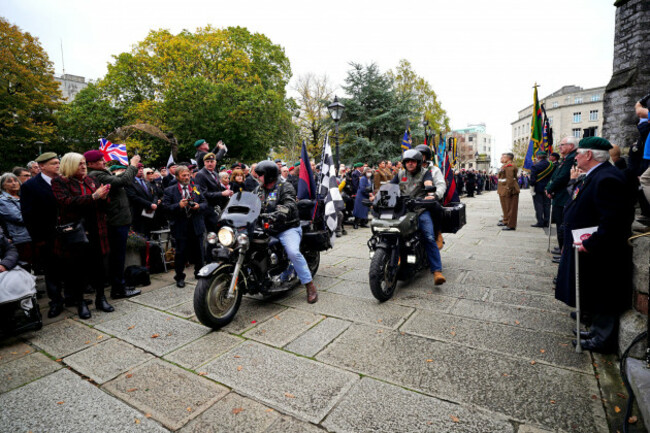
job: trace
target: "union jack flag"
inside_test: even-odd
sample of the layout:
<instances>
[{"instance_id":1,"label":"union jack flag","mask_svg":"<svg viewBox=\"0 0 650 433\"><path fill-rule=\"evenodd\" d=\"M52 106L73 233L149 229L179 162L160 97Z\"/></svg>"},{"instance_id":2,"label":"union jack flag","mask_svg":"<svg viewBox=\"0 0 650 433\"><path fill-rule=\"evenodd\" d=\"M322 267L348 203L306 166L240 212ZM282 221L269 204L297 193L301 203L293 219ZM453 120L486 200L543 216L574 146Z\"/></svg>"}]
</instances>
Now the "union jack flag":
<instances>
[{"instance_id":1,"label":"union jack flag","mask_svg":"<svg viewBox=\"0 0 650 433\"><path fill-rule=\"evenodd\" d=\"M126 144L114 144L103 138L99 139L99 140L100 144L99 149L103 154L104 159L107 161L115 160L119 160L122 164L127 165L129 164L127 153Z\"/></svg>"}]
</instances>

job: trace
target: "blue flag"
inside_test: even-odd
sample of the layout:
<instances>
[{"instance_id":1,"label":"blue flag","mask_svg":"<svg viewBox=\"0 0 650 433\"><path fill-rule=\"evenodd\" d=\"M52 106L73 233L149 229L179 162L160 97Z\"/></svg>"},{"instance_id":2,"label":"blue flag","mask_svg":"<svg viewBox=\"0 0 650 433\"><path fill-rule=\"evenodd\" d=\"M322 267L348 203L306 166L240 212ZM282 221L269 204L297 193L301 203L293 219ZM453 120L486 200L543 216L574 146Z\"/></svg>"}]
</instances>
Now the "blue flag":
<instances>
[{"instance_id":1,"label":"blue flag","mask_svg":"<svg viewBox=\"0 0 650 433\"><path fill-rule=\"evenodd\" d=\"M402 151L402 153L407 150L411 149L411 143L410 128L407 127L403 136L401 147Z\"/></svg>"},{"instance_id":2,"label":"blue flag","mask_svg":"<svg viewBox=\"0 0 650 433\"><path fill-rule=\"evenodd\" d=\"M314 182L314 178L309 158L306 147L305 141L303 139L301 154L301 159L299 171L299 175L297 197L298 200L307 199L313 200L316 196L316 188Z\"/></svg>"}]
</instances>

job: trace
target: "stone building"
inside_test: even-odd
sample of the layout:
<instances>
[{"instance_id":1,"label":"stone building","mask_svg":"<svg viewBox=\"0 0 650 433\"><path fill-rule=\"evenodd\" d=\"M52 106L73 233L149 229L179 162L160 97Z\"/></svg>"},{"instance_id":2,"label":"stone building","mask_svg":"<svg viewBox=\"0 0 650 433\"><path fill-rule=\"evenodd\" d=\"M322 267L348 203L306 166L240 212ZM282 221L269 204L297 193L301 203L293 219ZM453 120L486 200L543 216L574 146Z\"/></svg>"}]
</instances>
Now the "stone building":
<instances>
[{"instance_id":1,"label":"stone building","mask_svg":"<svg viewBox=\"0 0 650 433\"><path fill-rule=\"evenodd\" d=\"M75 98L76 94L88 85L85 81L85 77L68 74L63 74L60 76L54 76L54 79L60 83L60 86L63 97L66 98L66 102L71 102Z\"/></svg>"},{"instance_id":2,"label":"stone building","mask_svg":"<svg viewBox=\"0 0 650 433\"><path fill-rule=\"evenodd\" d=\"M601 136L603 128L603 97L606 87L599 87L587 89L572 85L567 85L545 97L540 99L540 104L544 104L552 131L554 143L558 143L563 137L570 136L582 138L586 132L591 135ZM518 119L511 123L512 129L512 141L513 149L527 148L530 140L532 112L533 108L532 104L518 112Z\"/></svg>"},{"instance_id":3,"label":"stone building","mask_svg":"<svg viewBox=\"0 0 650 433\"><path fill-rule=\"evenodd\" d=\"M636 126L639 120L635 115L634 106L637 101L650 92L650 71L648 67L650 56L650 0L618 0L614 3L617 8L616 12L613 66L613 74L606 88L604 99L605 120L603 135L613 142L625 147L631 147L638 139L638 132Z\"/></svg>"},{"instance_id":4,"label":"stone building","mask_svg":"<svg viewBox=\"0 0 650 433\"><path fill-rule=\"evenodd\" d=\"M490 170L490 158L493 141L491 135L486 132L486 126L483 122L478 124L470 124L467 128L454 130L451 133L453 137L457 138L458 156L458 168L462 168L466 169L473 168L479 170Z\"/></svg>"}]
</instances>

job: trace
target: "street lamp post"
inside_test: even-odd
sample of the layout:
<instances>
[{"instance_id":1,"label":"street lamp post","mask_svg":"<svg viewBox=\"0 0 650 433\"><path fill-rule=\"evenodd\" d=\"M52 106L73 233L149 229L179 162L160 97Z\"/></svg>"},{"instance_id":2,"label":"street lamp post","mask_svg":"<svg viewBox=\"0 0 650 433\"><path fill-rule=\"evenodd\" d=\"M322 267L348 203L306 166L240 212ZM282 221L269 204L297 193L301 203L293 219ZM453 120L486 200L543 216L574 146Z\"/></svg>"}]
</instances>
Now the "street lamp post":
<instances>
[{"instance_id":1,"label":"street lamp post","mask_svg":"<svg viewBox=\"0 0 650 433\"><path fill-rule=\"evenodd\" d=\"M339 129L338 124L343 114L344 109L344 105L339 102L336 94L333 103L327 107L330 114L335 123L335 135L336 157L336 165L335 170L337 177L339 173L340 162L339 153Z\"/></svg>"},{"instance_id":2,"label":"street lamp post","mask_svg":"<svg viewBox=\"0 0 650 433\"><path fill-rule=\"evenodd\" d=\"M39 155L42 154L42 145L45 143L41 141L36 141L34 144L38 146L38 153Z\"/></svg>"}]
</instances>

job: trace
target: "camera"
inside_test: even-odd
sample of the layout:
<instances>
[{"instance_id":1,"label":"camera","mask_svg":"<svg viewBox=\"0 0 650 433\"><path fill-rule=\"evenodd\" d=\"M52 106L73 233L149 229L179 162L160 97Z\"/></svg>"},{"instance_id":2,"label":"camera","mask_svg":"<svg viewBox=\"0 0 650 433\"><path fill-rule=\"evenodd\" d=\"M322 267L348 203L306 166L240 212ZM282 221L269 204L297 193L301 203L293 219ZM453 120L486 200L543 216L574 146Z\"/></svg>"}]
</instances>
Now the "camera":
<instances>
[{"instance_id":1,"label":"camera","mask_svg":"<svg viewBox=\"0 0 650 433\"><path fill-rule=\"evenodd\" d=\"M648 103L650 99L650 93L649 93L639 100L639 102L643 108L648 108Z\"/></svg>"},{"instance_id":2,"label":"camera","mask_svg":"<svg viewBox=\"0 0 650 433\"><path fill-rule=\"evenodd\" d=\"M189 208L193 208L196 204L196 202L192 199L188 199L187 204L187 205Z\"/></svg>"}]
</instances>

